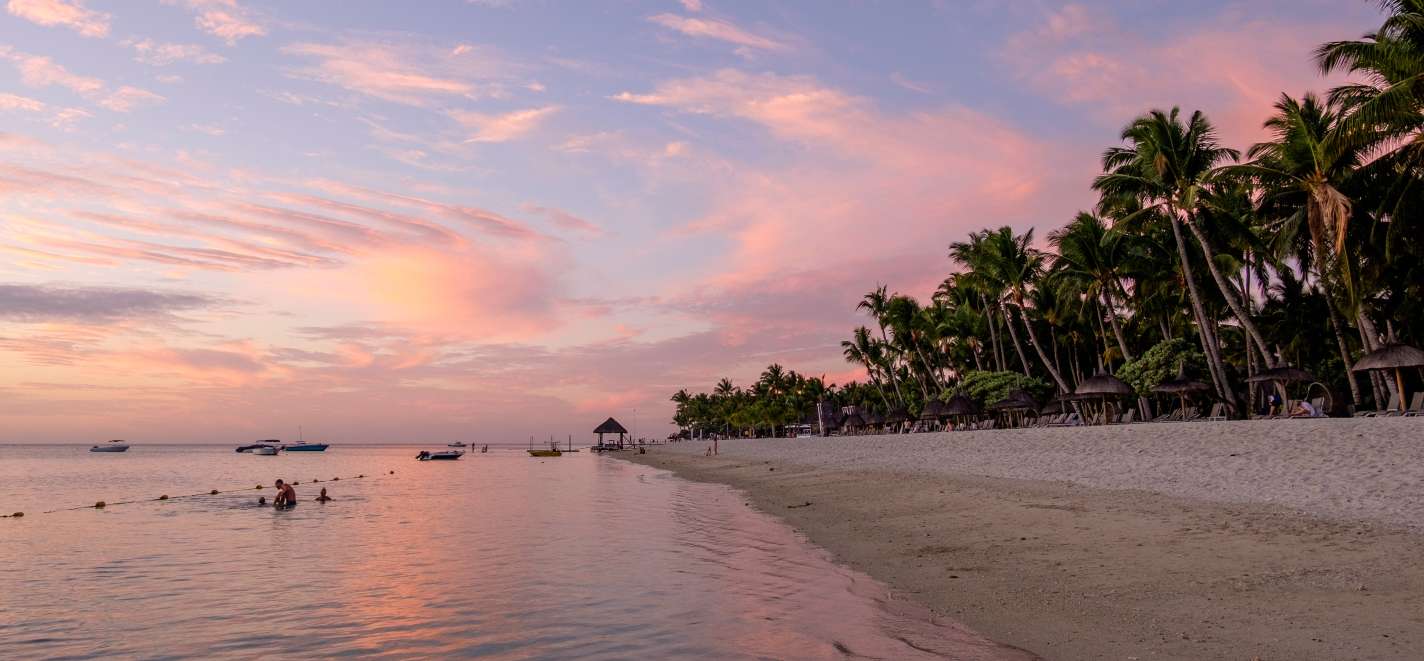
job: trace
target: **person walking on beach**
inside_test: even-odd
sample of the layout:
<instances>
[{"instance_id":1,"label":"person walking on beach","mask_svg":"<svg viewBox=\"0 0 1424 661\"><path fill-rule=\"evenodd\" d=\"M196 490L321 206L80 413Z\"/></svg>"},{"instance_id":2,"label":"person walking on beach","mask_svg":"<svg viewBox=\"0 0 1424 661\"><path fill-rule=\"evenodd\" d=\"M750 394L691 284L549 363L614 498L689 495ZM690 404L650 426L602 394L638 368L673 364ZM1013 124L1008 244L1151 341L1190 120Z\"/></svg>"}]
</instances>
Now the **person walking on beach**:
<instances>
[{"instance_id":1,"label":"person walking on beach","mask_svg":"<svg viewBox=\"0 0 1424 661\"><path fill-rule=\"evenodd\" d=\"M290 484L286 484L283 480L277 479L274 485L278 491L273 500L273 505L278 508L295 506L297 497L295 491Z\"/></svg>"}]
</instances>

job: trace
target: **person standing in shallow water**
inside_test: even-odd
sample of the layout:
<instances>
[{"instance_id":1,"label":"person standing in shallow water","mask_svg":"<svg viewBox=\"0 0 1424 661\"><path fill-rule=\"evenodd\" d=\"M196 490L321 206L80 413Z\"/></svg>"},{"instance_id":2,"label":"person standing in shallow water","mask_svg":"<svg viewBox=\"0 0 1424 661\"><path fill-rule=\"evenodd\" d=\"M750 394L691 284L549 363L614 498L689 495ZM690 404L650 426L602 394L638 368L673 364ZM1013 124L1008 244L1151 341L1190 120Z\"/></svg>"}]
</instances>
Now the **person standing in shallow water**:
<instances>
[{"instance_id":1,"label":"person standing in shallow water","mask_svg":"<svg viewBox=\"0 0 1424 661\"><path fill-rule=\"evenodd\" d=\"M322 488L318 497L315 498L315 501L324 503L332 500L332 498L328 496L326 488Z\"/></svg>"},{"instance_id":2,"label":"person standing in shallow water","mask_svg":"<svg viewBox=\"0 0 1424 661\"><path fill-rule=\"evenodd\" d=\"M278 508L295 506L297 497L295 491L290 484L286 484L283 480L277 479L274 485L278 491L273 500L273 505Z\"/></svg>"}]
</instances>

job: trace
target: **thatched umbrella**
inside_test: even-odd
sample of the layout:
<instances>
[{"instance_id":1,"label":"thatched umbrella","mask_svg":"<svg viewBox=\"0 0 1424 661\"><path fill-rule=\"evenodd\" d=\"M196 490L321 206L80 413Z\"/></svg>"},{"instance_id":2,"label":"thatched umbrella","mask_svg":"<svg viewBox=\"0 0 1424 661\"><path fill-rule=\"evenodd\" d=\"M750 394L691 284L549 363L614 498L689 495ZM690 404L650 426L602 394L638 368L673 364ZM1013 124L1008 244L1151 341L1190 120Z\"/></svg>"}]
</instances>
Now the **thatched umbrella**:
<instances>
[{"instance_id":1,"label":"thatched umbrella","mask_svg":"<svg viewBox=\"0 0 1424 661\"><path fill-rule=\"evenodd\" d=\"M926 403L919 416L919 421L938 421L943 414L943 402L937 399L933 399Z\"/></svg>"},{"instance_id":2,"label":"thatched umbrella","mask_svg":"<svg viewBox=\"0 0 1424 661\"><path fill-rule=\"evenodd\" d=\"M1153 393L1166 394L1174 394L1179 396L1181 409L1185 411L1187 395L1194 393L1204 392L1212 390L1212 386L1200 381L1188 378L1183 370L1179 369L1178 375L1174 378L1163 382L1152 388Z\"/></svg>"},{"instance_id":3,"label":"thatched umbrella","mask_svg":"<svg viewBox=\"0 0 1424 661\"><path fill-rule=\"evenodd\" d=\"M1072 394L1056 394L1039 410L1039 415L1050 415L1063 413L1067 411L1066 405L1081 398Z\"/></svg>"},{"instance_id":4,"label":"thatched umbrella","mask_svg":"<svg viewBox=\"0 0 1424 661\"><path fill-rule=\"evenodd\" d=\"M900 431L901 426L906 422L912 419L908 412L902 406L889 412L885 417L884 421L886 425L895 427L897 432Z\"/></svg>"},{"instance_id":5,"label":"thatched umbrella","mask_svg":"<svg viewBox=\"0 0 1424 661\"><path fill-rule=\"evenodd\" d=\"M1102 399L1104 412L1103 423L1107 424L1107 399L1132 396L1136 394L1130 385L1105 372L1101 372L1080 382L1073 394L1079 398L1088 399Z\"/></svg>"},{"instance_id":6,"label":"thatched umbrella","mask_svg":"<svg viewBox=\"0 0 1424 661\"><path fill-rule=\"evenodd\" d=\"M1308 382L1317 380L1313 375L1299 368L1288 366L1282 366L1261 371L1245 380L1250 383L1263 382L1279 383Z\"/></svg>"},{"instance_id":7,"label":"thatched umbrella","mask_svg":"<svg viewBox=\"0 0 1424 661\"><path fill-rule=\"evenodd\" d=\"M969 416L978 415L980 412L978 405L972 398L966 395L960 394L953 397L945 403L941 413L946 416Z\"/></svg>"},{"instance_id":8,"label":"thatched umbrella","mask_svg":"<svg viewBox=\"0 0 1424 661\"><path fill-rule=\"evenodd\" d=\"M1424 366L1424 351L1411 346L1397 343L1391 343L1380 349L1364 356L1353 366L1352 371L1363 371L1392 369L1395 375L1397 388L1401 399L1400 403L1401 407L1406 406L1404 384L1402 374L1402 368Z\"/></svg>"},{"instance_id":9,"label":"thatched umbrella","mask_svg":"<svg viewBox=\"0 0 1424 661\"><path fill-rule=\"evenodd\" d=\"M1035 411L1039 408L1037 402L1026 392L1022 390L1017 390L1012 392L1005 398L990 404L988 409L1014 416L1012 421L1016 426L1022 419L1026 411Z\"/></svg>"},{"instance_id":10,"label":"thatched umbrella","mask_svg":"<svg viewBox=\"0 0 1424 661\"><path fill-rule=\"evenodd\" d=\"M869 415L863 416L867 424L872 427L879 428L883 428L885 421L885 417L881 414L872 412Z\"/></svg>"},{"instance_id":11,"label":"thatched umbrella","mask_svg":"<svg viewBox=\"0 0 1424 661\"><path fill-rule=\"evenodd\" d=\"M852 431L856 431L863 430L867 424L865 418L857 411L852 411L846 415L841 424L844 429Z\"/></svg>"}]
</instances>

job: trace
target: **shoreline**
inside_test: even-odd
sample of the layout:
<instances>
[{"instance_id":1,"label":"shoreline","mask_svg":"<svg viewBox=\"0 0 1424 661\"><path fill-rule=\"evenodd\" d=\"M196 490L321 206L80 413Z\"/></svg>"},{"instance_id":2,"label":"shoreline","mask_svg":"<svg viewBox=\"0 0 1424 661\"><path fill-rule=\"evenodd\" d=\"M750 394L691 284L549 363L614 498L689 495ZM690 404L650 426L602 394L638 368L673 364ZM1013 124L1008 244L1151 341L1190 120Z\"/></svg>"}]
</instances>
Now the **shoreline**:
<instances>
[{"instance_id":1,"label":"shoreline","mask_svg":"<svg viewBox=\"0 0 1424 661\"><path fill-rule=\"evenodd\" d=\"M1188 424L1133 427L1030 430L1011 438L998 431L889 436L722 441L720 457L702 457L706 442L690 442L619 457L695 480L725 483L741 490L756 507L783 520L844 564L878 579L900 595L996 641L1054 659L1407 659L1424 645L1424 569L1414 559L1424 539L1415 520L1419 482L1398 482L1416 469L1420 453L1411 447L1424 425L1410 420L1417 432L1401 439L1395 425L1347 425L1323 431L1330 439L1299 441L1302 451L1252 470L1224 469L1260 489L1254 502L1228 484L1209 498L1180 495L1222 480L1221 476L1181 473L1155 490L1087 483L1131 483L1144 454L1158 475L1191 469L1193 453L1221 454L1219 446L1193 449L1198 430ZM1308 451L1307 442L1334 446L1342 437L1376 455L1366 465L1378 481L1397 480L1383 495L1373 483L1344 488L1327 479L1307 478L1302 492L1290 472L1336 456L1336 452ZM1204 427L1220 443L1254 452L1275 445L1278 428ZM1383 499L1351 504L1360 491L1387 500L1395 489L1413 492L1400 506L1380 508ZM1029 456L1002 462L1034 447L1051 456L1041 467ZM1026 479L993 473L1060 473L1059 479ZM1153 454L1166 442L1182 457L1173 463ZM1369 511L1371 516L1332 516L1321 510ZM1287 431L1321 432L1300 426ZM1103 474L1082 470L1095 464Z\"/></svg>"}]
</instances>

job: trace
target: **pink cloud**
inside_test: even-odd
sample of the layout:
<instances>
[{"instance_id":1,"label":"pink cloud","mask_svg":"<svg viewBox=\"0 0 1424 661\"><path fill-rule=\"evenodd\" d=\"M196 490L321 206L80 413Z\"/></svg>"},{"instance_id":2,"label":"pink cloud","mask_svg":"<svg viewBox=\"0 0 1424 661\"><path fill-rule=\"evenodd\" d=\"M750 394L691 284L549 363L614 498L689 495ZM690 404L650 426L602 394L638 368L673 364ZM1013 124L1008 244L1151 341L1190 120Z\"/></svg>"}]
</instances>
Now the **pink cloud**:
<instances>
[{"instance_id":1,"label":"pink cloud","mask_svg":"<svg viewBox=\"0 0 1424 661\"><path fill-rule=\"evenodd\" d=\"M245 38L265 36L268 29L253 14L248 8L240 4L235 0L166 0L166 1L184 5L195 13L194 24L203 31L219 38L232 45Z\"/></svg>"},{"instance_id":2,"label":"pink cloud","mask_svg":"<svg viewBox=\"0 0 1424 661\"><path fill-rule=\"evenodd\" d=\"M315 63L289 71L292 76L333 85L382 100L409 105L425 106L439 99L497 97L505 96L508 79L517 66L505 61L489 49L465 44L452 48L424 42L393 40L382 41L348 40L336 43L301 42L282 48L284 53L310 58Z\"/></svg>"},{"instance_id":3,"label":"pink cloud","mask_svg":"<svg viewBox=\"0 0 1424 661\"><path fill-rule=\"evenodd\" d=\"M6 46L0 46L0 56L12 61L20 73L22 82L26 85L33 87L61 86L83 95L91 95L102 91L105 86L102 80L74 74L48 57L15 52Z\"/></svg>"},{"instance_id":4,"label":"pink cloud","mask_svg":"<svg viewBox=\"0 0 1424 661\"><path fill-rule=\"evenodd\" d=\"M109 34L110 15L85 8L81 2L70 2L63 0L9 0L7 7L8 13L47 27L62 26L73 30L86 37L105 37Z\"/></svg>"},{"instance_id":5,"label":"pink cloud","mask_svg":"<svg viewBox=\"0 0 1424 661\"><path fill-rule=\"evenodd\" d=\"M557 208L547 207L526 203L520 207L524 212L542 215L559 228L594 236L602 236L605 232L601 227L589 221Z\"/></svg>"},{"instance_id":6,"label":"pink cloud","mask_svg":"<svg viewBox=\"0 0 1424 661\"><path fill-rule=\"evenodd\" d=\"M468 143L493 143L506 142L523 137L533 131L544 121L559 110L557 106L544 106L495 115L465 111L450 111L450 116L472 133L464 142Z\"/></svg>"},{"instance_id":7,"label":"pink cloud","mask_svg":"<svg viewBox=\"0 0 1424 661\"><path fill-rule=\"evenodd\" d=\"M1368 30L1369 24L1342 31L1338 23L1311 22L1308 15L1284 21L1278 16L1255 16L1231 9L1202 23L1159 38L1148 37L1077 4L1049 14L1040 26L1011 37L1001 57L1010 68L1041 94L1062 104L1086 107L1107 126L1117 127L1152 107L1204 110L1217 124L1227 142L1242 148L1266 136L1261 126L1282 91L1297 96L1309 90L1325 90L1341 81L1321 79L1310 55L1319 43Z\"/></svg>"},{"instance_id":8,"label":"pink cloud","mask_svg":"<svg viewBox=\"0 0 1424 661\"><path fill-rule=\"evenodd\" d=\"M708 39L728 43L750 51L765 51L776 52L789 50L789 46L783 42L751 32L724 19L689 17L668 13L664 13L649 17L649 21L668 29L696 39Z\"/></svg>"},{"instance_id":9,"label":"pink cloud","mask_svg":"<svg viewBox=\"0 0 1424 661\"><path fill-rule=\"evenodd\" d=\"M143 89L125 85L99 100L98 104L103 107L116 112L129 112L137 108L152 106L162 103L166 100L163 96Z\"/></svg>"},{"instance_id":10,"label":"pink cloud","mask_svg":"<svg viewBox=\"0 0 1424 661\"><path fill-rule=\"evenodd\" d=\"M218 64L228 61L225 57L209 51L201 45L157 42L151 39L125 41L124 45L131 47L136 52L135 61L154 66L165 66L178 62L188 62L198 64Z\"/></svg>"}]
</instances>

